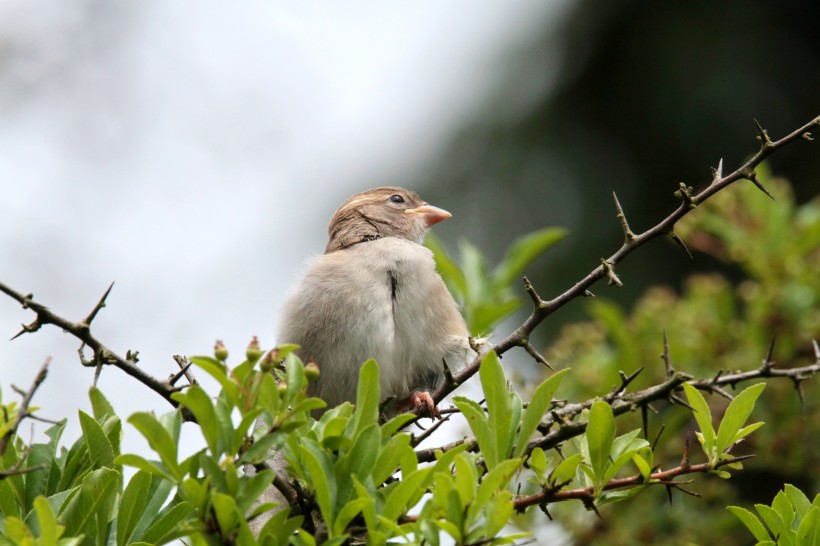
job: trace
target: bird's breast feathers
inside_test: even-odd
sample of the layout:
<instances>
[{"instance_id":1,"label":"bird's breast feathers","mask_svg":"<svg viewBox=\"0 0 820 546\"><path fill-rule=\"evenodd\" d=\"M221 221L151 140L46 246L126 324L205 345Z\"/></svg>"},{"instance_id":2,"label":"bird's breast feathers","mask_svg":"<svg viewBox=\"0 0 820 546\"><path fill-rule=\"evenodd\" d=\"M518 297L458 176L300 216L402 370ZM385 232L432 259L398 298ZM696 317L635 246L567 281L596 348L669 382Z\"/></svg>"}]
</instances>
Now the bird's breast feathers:
<instances>
[{"instance_id":1,"label":"bird's breast feathers","mask_svg":"<svg viewBox=\"0 0 820 546\"><path fill-rule=\"evenodd\" d=\"M442 358L455 368L466 359L468 352L467 331L456 304L436 271L432 252L420 245L394 236L359 244L318 257L311 265L302 284L286 305L279 340L298 343L303 347L303 358L315 358L322 370L323 381L359 365L368 358L374 358L380 363L383 395L401 395L415 387L414 383L427 376L433 376L442 369Z\"/></svg>"}]
</instances>

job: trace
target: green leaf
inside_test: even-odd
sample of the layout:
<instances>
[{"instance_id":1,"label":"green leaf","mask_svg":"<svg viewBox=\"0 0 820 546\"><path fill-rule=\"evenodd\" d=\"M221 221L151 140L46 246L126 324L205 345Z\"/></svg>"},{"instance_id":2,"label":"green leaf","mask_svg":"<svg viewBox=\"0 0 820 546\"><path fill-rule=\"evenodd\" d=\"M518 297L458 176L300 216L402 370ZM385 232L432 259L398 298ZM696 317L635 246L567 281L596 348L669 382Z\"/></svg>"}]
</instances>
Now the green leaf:
<instances>
[{"instance_id":1,"label":"green leaf","mask_svg":"<svg viewBox=\"0 0 820 546\"><path fill-rule=\"evenodd\" d=\"M117 520L117 546L124 546L129 543L131 537L145 510L148 498L148 494L152 480L151 474L140 471L133 476L126 487L121 499L119 512Z\"/></svg>"},{"instance_id":2,"label":"green leaf","mask_svg":"<svg viewBox=\"0 0 820 546\"><path fill-rule=\"evenodd\" d=\"M762 519L775 537L779 535L785 531L781 517L774 509L769 506L761 504L755 504L755 508Z\"/></svg>"},{"instance_id":3,"label":"green leaf","mask_svg":"<svg viewBox=\"0 0 820 546\"><path fill-rule=\"evenodd\" d=\"M476 304L471 308L467 318L470 333L474 335L481 336L486 335L492 328L497 323L514 312L520 307L522 301L520 298L512 297L501 301L494 301Z\"/></svg>"},{"instance_id":4,"label":"green leaf","mask_svg":"<svg viewBox=\"0 0 820 546\"><path fill-rule=\"evenodd\" d=\"M702 437L701 437L704 452L711 462L714 455L716 444L716 437L712 423L712 417L709 407L701 393L694 387L688 383L684 383L683 388L687 396L689 405L694 409L694 416L699 426Z\"/></svg>"},{"instance_id":5,"label":"green leaf","mask_svg":"<svg viewBox=\"0 0 820 546\"><path fill-rule=\"evenodd\" d=\"M512 493L509 491L501 491L489 502L484 511L486 515L486 522L484 535L491 537L496 537L510 521L513 513ZM505 537L500 540L494 540L493 544L513 543L515 539L509 541L510 537ZM527 534L521 534L518 536L527 536Z\"/></svg>"},{"instance_id":6,"label":"green leaf","mask_svg":"<svg viewBox=\"0 0 820 546\"><path fill-rule=\"evenodd\" d=\"M64 530L64 526L58 524L56 514L45 497L40 496L35 499L33 504L37 517L39 532L38 546L56 546L58 541Z\"/></svg>"},{"instance_id":7,"label":"green leaf","mask_svg":"<svg viewBox=\"0 0 820 546\"><path fill-rule=\"evenodd\" d=\"M779 515L783 524L783 529L791 529L795 518L794 510L786 494L781 490L776 495L771 506Z\"/></svg>"},{"instance_id":8,"label":"green leaf","mask_svg":"<svg viewBox=\"0 0 820 546\"><path fill-rule=\"evenodd\" d=\"M817 546L820 542L820 508L815 507L810 509L800 523L797 531L796 544Z\"/></svg>"},{"instance_id":9,"label":"green leaf","mask_svg":"<svg viewBox=\"0 0 820 546\"><path fill-rule=\"evenodd\" d=\"M169 539L169 537L174 537L177 526L189 516L194 514L194 509L189 502L182 501L174 505L167 510L155 521L151 525L145 532L142 538L142 541L149 544L165 544Z\"/></svg>"},{"instance_id":10,"label":"green leaf","mask_svg":"<svg viewBox=\"0 0 820 546\"><path fill-rule=\"evenodd\" d=\"M78 535L87 531L89 526L93 524L97 518L101 518L103 522L108 522L108 516L112 511L118 490L120 475L115 469L102 468L91 472L83 477L81 490L67 502L65 508L61 510L60 519L65 523L67 535Z\"/></svg>"},{"instance_id":11,"label":"green leaf","mask_svg":"<svg viewBox=\"0 0 820 546\"><path fill-rule=\"evenodd\" d=\"M453 482L459 497L460 504L464 506L468 505L472 502L476 492L478 481L478 474L476 470L474 461L465 453L461 453L454 461L455 472L453 478Z\"/></svg>"},{"instance_id":12,"label":"green leaf","mask_svg":"<svg viewBox=\"0 0 820 546\"><path fill-rule=\"evenodd\" d=\"M316 492L316 501L324 518L328 525L332 525L334 521L337 490L337 485L331 463L326 453L312 443L307 442L299 446L299 450L304 468L310 481L310 487Z\"/></svg>"},{"instance_id":13,"label":"green leaf","mask_svg":"<svg viewBox=\"0 0 820 546\"><path fill-rule=\"evenodd\" d=\"M764 526L752 512L744 508L736 506L728 506L726 509L736 516L749 530L758 541L764 541L772 539Z\"/></svg>"},{"instance_id":14,"label":"green leaf","mask_svg":"<svg viewBox=\"0 0 820 546\"><path fill-rule=\"evenodd\" d=\"M478 511L485 506L496 493L504 490L509 482L518 470L523 462L521 459L508 459L500 463L493 469L486 474L481 483L470 511L472 517L477 517Z\"/></svg>"},{"instance_id":15,"label":"green leaf","mask_svg":"<svg viewBox=\"0 0 820 546\"><path fill-rule=\"evenodd\" d=\"M632 455L632 460L645 480L649 480L651 475L651 471L653 467L653 461L654 455L650 446L640 450Z\"/></svg>"},{"instance_id":16,"label":"green leaf","mask_svg":"<svg viewBox=\"0 0 820 546\"><path fill-rule=\"evenodd\" d=\"M235 502L233 497L223 493L215 492L211 494L211 500L219 527L220 533L223 537L229 536L239 522L239 516Z\"/></svg>"},{"instance_id":17,"label":"green leaf","mask_svg":"<svg viewBox=\"0 0 820 546\"><path fill-rule=\"evenodd\" d=\"M354 476L359 478L363 483L371 474L380 450L381 436L378 424L372 424L362 430L354 440L354 444L350 450L339 462L342 472L342 479L339 485L339 502L345 502L352 497L353 491L348 478Z\"/></svg>"},{"instance_id":18,"label":"green leaf","mask_svg":"<svg viewBox=\"0 0 820 546\"><path fill-rule=\"evenodd\" d=\"M795 512L799 518L803 518L811 508L811 503L804 493L799 489L791 484L784 484L784 492L793 507Z\"/></svg>"},{"instance_id":19,"label":"green leaf","mask_svg":"<svg viewBox=\"0 0 820 546\"><path fill-rule=\"evenodd\" d=\"M221 454L219 441L221 428L211 399L201 386L197 385L193 385L184 392L173 393L172 398L191 410L196 418L201 431L212 454L217 457Z\"/></svg>"},{"instance_id":20,"label":"green leaf","mask_svg":"<svg viewBox=\"0 0 820 546\"><path fill-rule=\"evenodd\" d=\"M514 436L514 430L518 423L514 419L513 396L510 392L503 371L500 360L494 351L490 351L485 356L480 364L479 374L488 409L490 433L494 447L491 453L492 459L485 452L485 459L490 470L502 460L507 458L511 453Z\"/></svg>"},{"instance_id":21,"label":"green leaf","mask_svg":"<svg viewBox=\"0 0 820 546\"><path fill-rule=\"evenodd\" d=\"M92 405L93 415L97 421L102 421L107 416L116 416L116 413L110 403L99 389L95 387L91 387L89 390L89 397Z\"/></svg>"},{"instance_id":22,"label":"green leaf","mask_svg":"<svg viewBox=\"0 0 820 546\"><path fill-rule=\"evenodd\" d=\"M206 356L194 356L189 358L189 361L207 373L217 381L225 392L235 404L239 402L239 386L228 376L228 372L226 366L214 358Z\"/></svg>"},{"instance_id":23,"label":"green leaf","mask_svg":"<svg viewBox=\"0 0 820 546\"><path fill-rule=\"evenodd\" d=\"M601 480L605 473L605 469L609 461L610 453L615 436L615 429L614 418L611 406L607 403L599 400L593 403L589 411L589 419L586 431L591 468L597 480Z\"/></svg>"},{"instance_id":24,"label":"green leaf","mask_svg":"<svg viewBox=\"0 0 820 546\"><path fill-rule=\"evenodd\" d=\"M79 418L88 449L92 464L96 468L114 466L114 450L103 430L94 418L82 411L79 411Z\"/></svg>"},{"instance_id":25,"label":"green leaf","mask_svg":"<svg viewBox=\"0 0 820 546\"><path fill-rule=\"evenodd\" d=\"M424 245L433 252L437 270L454 297L463 300L467 290L464 276L460 268L453 259L449 256L440 240L432 232L428 232Z\"/></svg>"},{"instance_id":26,"label":"green leaf","mask_svg":"<svg viewBox=\"0 0 820 546\"><path fill-rule=\"evenodd\" d=\"M504 259L495 269L495 282L498 287L507 287L520 278L529 265L551 247L566 237L567 231L561 228L547 227L524 235L515 240L510 246Z\"/></svg>"},{"instance_id":27,"label":"green leaf","mask_svg":"<svg viewBox=\"0 0 820 546\"><path fill-rule=\"evenodd\" d=\"M488 467L492 467L497 463L498 457L495 444L491 435L489 422L484 411L479 404L472 400L464 397L454 397L453 402L456 406L463 414L472 432L487 463Z\"/></svg>"},{"instance_id":28,"label":"green leaf","mask_svg":"<svg viewBox=\"0 0 820 546\"><path fill-rule=\"evenodd\" d=\"M519 457L523 454L532 435L535 431L538 425L550 406L554 394L567 373L569 373L569 367L557 372L538 386L534 392L532 398L524 412L519 432L518 439L514 453L514 457Z\"/></svg>"},{"instance_id":29,"label":"green leaf","mask_svg":"<svg viewBox=\"0 0 820 546\"><path fill-rule=\"evenodd\" d=\"M364 498L358 498L350 501L342 507L338 514L334 523L333 532L333 536L340 536L344 535L346 527L355 516L362 512L367 505L373 502L372 499Z\"/></svg>"},{"instance_id":30,"label":"green leaf","mask_svg":"<svg viewBox=\"0 0 820 546\"><path fill-rule=\"evenodd\" d=\"M736 437L741 428L748 419L751 413L754 408L755 402L765 387L765 383L759 383L745 389L735 397L729 405L720 424L717 436L717 447L718 453L723 453L737 441Z\"/></svg>"},{"instance_id":31,"label":"green leaf","mask_svg":"<svg viewBox=\"0 0 820 546\"><path fill-rule=\"evenodd\" d=\"M543 476L547 469L547 463L548 465L546 454L542 448L536 447L531 452L526 465L533 470L539 477Z\"/></svg>"},{"instance_id":32,"label":"green leaf","mask_svg":"<svg viewBox=\"0 0 820 546\"><path fill-rule=\"evenodd\" d=\"M466 286L465 302L469 307L479 302L486 292L487 277L485 260L480 250L471 243L465 239L459 240L459 246L461 258L462 270L464 274Z\"/></svg>"},{"instance_id":33,"label":"green leaf","mask_svg":"<svg viewBox=\"0 0 820 546\"><path fill-rule=\"evenodd\" d=\"M177 459L177 446L171 434L160 422L153 414L145 412L137 412L128 418L128 422L132 424L146 439L153 450L158 454L166 469L177 481L181 480L182 474L178 466Z\"/></svg>"},{"instance_id":34,"label":"green leaf","mask_svg":"<svg viewBox=\"0 0 820 546\"><path fill-rule=\"evenodd\" d=\"M174 478L165 468L164 465L155 462L149 461L141 456L134 454L124 454L116 457L114 462L118 465L122 465L131 466L148 473L162 477L173 482Z\"/></svg>"},{"instance_id":35,"label":"green leaf","mask_svg":"<svg viewBox=\"0 0 820 546\"><path fill-rule=\"evenodd\" d=\"M576 453L561 462L552 472L550 476L550 483L553 487L558 485L562 485L570 482L576 477L576 470L583 461L583 457L580 453Z\"/></svg>"},{"instance_id":36,"label":"green leaf","mask_svg":"<svg viewBox=\"0 0 820 546\"><path fill-rule=\"evenodd\" d=\"M360 367L357 394L357 399L353 416L348 426L348 432L350 437L355 437L365 428L378 423L380 394L379 373L379 369L378 365L374 359L369 359Z\"/></svg>"},{"instance_id":37,"label":"green leaf","mask_svg":"<svg viewBox=\"0 0 820 546\"><path fill-rule=\"evenodd\" d=\"M382 513L386 518L394 521L413 506L409 506L411 501L417 494L422 493L422 485L431 474L432 468L428 467L416 471L405 476L389 493L385 501L384 508Z\"/></svg>"},{"instance_id":38,"label":"green leaf","mask_svg":"<svg viewBox=\"0 0 820 546\"><path fill-rule=\"evenodd\" d=\"M397 471L403 457L407 454L414 452L410 446L411 437L407 434L399 434L389 439L387 444L381 451L372 469L371 475L375 484L381 484Z\"/></svg>"}]
</instances>

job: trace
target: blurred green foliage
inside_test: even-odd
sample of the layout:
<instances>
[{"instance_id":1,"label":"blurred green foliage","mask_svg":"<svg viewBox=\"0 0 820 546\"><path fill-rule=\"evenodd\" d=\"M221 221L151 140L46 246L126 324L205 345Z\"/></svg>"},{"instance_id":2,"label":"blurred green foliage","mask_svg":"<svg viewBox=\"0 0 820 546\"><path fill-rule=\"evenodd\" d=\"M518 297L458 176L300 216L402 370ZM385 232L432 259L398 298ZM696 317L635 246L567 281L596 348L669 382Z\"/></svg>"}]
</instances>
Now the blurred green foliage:
<instances>
[{"instance_id":1,"label":"blurred green foliage","mask_svg":"<svg viewBox=\"0 0 820 546\"><path fill-rule=\"evenodd\" d=\"M566 231L560 228L548 227L520 236L509 247L503 259L490 272L485 257L477 247L465 239L459 242L459 261L454 260L437 237L430 232L424 244L433 251L437 268L451 293L460 304L471 335L476 336L488 335L492 327L515 312L521 305L519 282L528 266L566 236Z\"/></svg>"},{"instance_id":2,"label":"blurred green foliage","mask_svg":"<svg viewBox=\"0 0 820 546\"><path fill-rule=\"evenodd\" d=\"M787 181L773 177L761 166L757 176L775 197L771 200L749 183L741 182L708 200L680 222L675 230L695 253L694 261L725 264L719 270L693 274L686 279L680 293L666 286L651 286L629 310L600 297L585 303L591 320L566 326L544 354L553 365L573 368L564 393L571 399L587 398L619 384L618 370L630 373L641 367L645 368L634 389L662 380L665 373L662 359L664 329L668 336L673 368L705 379L723 371L756 369L766 357L771 341L775 340L772 359L779 367L796 367L814 362L812 340L820 340L820 198L797 207ZM769 499L789 481L809 493L820 491L820 443L813 440L820 435L820 389L815 379L800 384L805 396L805 411L791 381L770 381L765 393L758 401L754 416L767 424L733 453L755 453L755 458L745 465L744 479L725 482L699 481L697 489L705 498L696 500L676 494L673 505L660 506L667 495L660 489L618 507L618 517L609 512L601 522L562 506L554 511L581 543L614 545L707 543L721 536L721 544L747 544L737 520L721 509L727 502L744 506ZM681 408L657 403L649 417L651 439L664 426L662 437L669 439L656 457L672 460L683 452L683 442L693 425L691 413ZM713 396L708 400L714 414L722 416L728 401ZM637 427L641 419L635 414L630 418ZM704 260L704 253L720 261Z\"/></svg>"}]
</instances>

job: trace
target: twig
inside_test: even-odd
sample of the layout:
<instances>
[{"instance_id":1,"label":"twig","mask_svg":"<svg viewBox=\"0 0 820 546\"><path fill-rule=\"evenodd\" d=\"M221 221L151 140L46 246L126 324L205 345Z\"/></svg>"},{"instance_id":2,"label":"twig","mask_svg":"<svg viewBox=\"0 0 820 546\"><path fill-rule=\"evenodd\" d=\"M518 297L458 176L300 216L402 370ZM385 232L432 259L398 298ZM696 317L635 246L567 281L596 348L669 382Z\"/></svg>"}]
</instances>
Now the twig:
<instances>
[{"instance_id":1,"label":"twig","mask_svg":"<svg viewBox=\"0 0 820 546\"><path fill-rule=\"evenodd\" d=\"M0 457L4 455L9 441L17 432L19 426L23 419L30 416L28 409L32 399L36 391L46 378L49 365L52 357L48 357L44 362L29 389L23 393L23 397L21 401L20 406L12 426L0 439Z\"/></svg>"},{"instance_id":2,"label":"twig","mask_svg":"<svg viewBox=\"0 0 820 546\"><path fill-rule=\"evenodd\" d=\"M820 373L820 348L817 348L816 362L805 366L785 369L762 365L754 370L719 375L709 379L695 379L686 373L675 372L663 382L638 391L622 393L607 400L610 404L615 416L644 407L648 407L651 402L662 400L668 400L692 409L688 403L674 393L686 382L700 390L714 392L718 388L728 386L733 387L739 383L757 379L770 378L785 378L797 382L803 381ZM530 441L524 451L525 456L538 447L546 451L569 439L584 434L588 421L571 421L584 410L590 408L596 399L592 399L580 403L566 404L562 407L551 410L542 420L538 428L544 435ZM475 451L477 444L474 438L469 437L443 446L416 451L420 462L434 462L436 452L452 449L466 442L471 444L468 450Z\"/></svg>"},{"instance_id":3,"label":"twig","mask_svg":"<svg viewBox=\"0 0 820 546\"><path fill-rule=\"evenodd\" d=\"M710 184L697 194L693 193L690 188L683 184L679 191L682 202L677 208L654 226L639 234L633 234L634 238L625 242L618 250L568 290L548 301L533 297L536 292L529 281L524 281L525 288L535 304L529 317L512 333L491 348L500 356L514 347L523 347L533 330L549 316L574 299L588 294L590 286L605 277L609 277L610 282L615 282L612 276L614 272L613 268L635 250L650 241L662 235L673 233L675 224L695 207L734 182L754 176L754 170L760 163L774 152L795 141L806 141L805 135L815 128L820 126L820 117L819 116L777 141L771 141L766 132L760 127L762 146L748 161L726 176L722 176L722 159L717 169L713 171L713 178ZM484 352L475 357L471 363L453 376L458 386L471 377L478 371ZM456 388L451 385L443 385L432 394L435 401L440 401Z\"/></svg>"},{"instance_id":4,"label":"twig","mask_svg":"<svg viewBox=\"0 0 820 546\"><path fill-rule=\"evenodd\" d=\"M698 493L679 487L690 482L675 482L674 478L683 475L698 473L708 473L720 467L737 463L752 457L752 454L723 460L714 464L704 463L693 465L683 462L677 467L664 471L658 471L650 474L648 481L640 474L624 478L610 480L603 488L604 491L647 485L662 485L683 491L684 493L698 495ZM572 500L582 500L587 507L595 504L594 487L589 487L567 490L545 490L537 494L519 497L512 502L517 512L522 512L529 506Z\"/></svg>"},{"instance_id":5,"label":"twig","mask_svg":"<svg viewBox=\"0 0 820 546\"><path fill-rule=\"evenodd\" d=\"M25 309L30 309L37 315L31 323L23 325L21 330L12 339L16 338L24 334L35 332L43 325L51 324L67 332L82 342L80 349L80 359L82 364L88 366L95 366L112 365L120 369L160 395L173 406L177 407L178 403L171 398L172 394L181 389L165 381L155 378L136 365L136 352L129 351L126 357L122 357L107 347L91 333L91 324L99 312L105 305L106 300L111 291L113 284L109 287L89 314L82 322L72 322L51 311L48 307L34 300L32 294L25 295L0 282L0 291L6 294L19 303ZM93 353L93 358L87 361L83 356L83 349L86 345ZM193 421L193 415L187 411L184 416L186 420Z\"/></svg>"}]
</instances>

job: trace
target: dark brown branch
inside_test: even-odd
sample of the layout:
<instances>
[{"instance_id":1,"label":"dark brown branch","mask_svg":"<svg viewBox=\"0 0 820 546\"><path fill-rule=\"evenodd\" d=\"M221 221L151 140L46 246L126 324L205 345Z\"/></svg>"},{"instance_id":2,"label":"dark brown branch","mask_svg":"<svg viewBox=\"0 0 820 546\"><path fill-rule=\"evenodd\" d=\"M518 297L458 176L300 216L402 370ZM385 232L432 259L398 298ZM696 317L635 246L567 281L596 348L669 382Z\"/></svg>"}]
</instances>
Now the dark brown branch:
<instances>
[{"instance_id":1,"label":"dark brown branch","mask_svg":"<svg viewBox=\"0 0 820 546\"><path fill-rule=\"evenodd\" d=\"M524 282L526 291L534 301L534 307L528 318L512 333L491 348L501 355L514 347L524 347L532 332L549 316L577 297L588 295L590 287L606 276L613 282L613 268L635 250L650 241L660 236L673 233L675 224L699 204L738 180L754 178L754 170L760 163L774 152L795 141L806 141L805 135L815 128L820 126L819 116L779 140L772 142L765 130L759 127L762 144L758 151L747 162L726 176L722 176L722 160L713 172L713 178L710 184L696 195L690 188L683 184L677 193L683 202L676 209L654 226L639 234L633 234L635 238L626 240L618 250L568 290L548 301L542 300L537 294L529 281ZM444 385L433 393L433 399L439 402L459 385L471 377L478 371L484 352L475 357L471 363L454 376L456 385Z\"/></svg>"},{"instance_id":2,"label":"dark brown branch","mask_svg":"<svg viewBox=\"0 0 820 546\"><path fill-rule=\"evenodd\" d=\"M36 391L46 378L51 359L49 356L42 365L32 384L28 390L22 393L22 399L16 416L11 428L0 438L0 458L4 455L10 440L17 432L19 426L23 419L30 416L28 408Z\"/></svg>"},{"instance_id":3,"label":"dark brown branch","mask_svg":"<svg viewBox=\"0 0 820 546\"><path fill-rule=\"evenodd\" d=\"M83 365L90 366L112 365L120 369L160 395L173 406L177 407L178 403L171 398L172 394L180 389L165 381L159 379L152 376L136 366L136 352L130 352L124 357L117 354L92 335L90 326L97 314L105 305L105 301L111 290L113 284L110 286L83 322L72 322L51 311L48 307L34 300L31 294L25 295L20 293L0 282L0 291L6 294L19 303L25 309L31 309L36 315L34 321L27 325L23 325L22 330L11 339L37 331L42 325L51 324L67 332L82 342L80 350L80 358ZM83 358L82 349L86 346L93 351L93 357L90 361ZM185 420L193 420L193 415L186 411Z\"/></svg>"},{"instance_id":4,"label":"dark brown branch","mask_svg":"<svg viewBox=\"0 0 820 546\"><path fill-rule=\"evenodd\" d=\"M665 471L658 471L651 474L648 482L640 474L624 478L610 480L603 488L604 491L647 485L662 485L672 488L680 489L687 494L698 494L689 490L683 490L680 486L692 482L675 482L674 478L684 475L696 473L707 473L720 467L743 461L751 457L750 455L721 460L713 465L706 463L691 465L683 461L679 466ZM519 497L513 501L514 507L518 512L522 512L529 506L572 500L581 500L587 505L593 505L595 500L593 487L566 490L545 490L537 494Z\"/></svg>"},{"instance_id":5,"label":"dark brown branch","mask_svg":"<svg viewBox=\"0 0 820 546\"><path fill-rule=\"evenodd\" d=\"M786 378L796 382L803 381L820 373L820 348L816 348L817 357L815 362L806 366L791 368L775 368L767 357L762 365L754 370L718 375L709 379L694 379L688 374L676 372L661 383L633 392L622 392L608 400L615 416L649 406L651 402L665 400L691 408L688 403L675 394L685 381L701 391L715 392L717 388L729 386L733 387L740 383L756 379L777 378ZM587 421L571 421L585 409L589 409L595 399L580 403L566 404L549 412L542 421L538 428L544 435L530 441L523 454L528 455L532 450L539 447L545 450L554 448L564 441L585 433ZM474 438L466 438L446 445L417 451L420 463L434 461L436 451L446 451L467 442L471 443L470 451L477 450L477 444ZM630 377L624 376L626 380L631 381Z\"/></svg>"}]
</instances>

